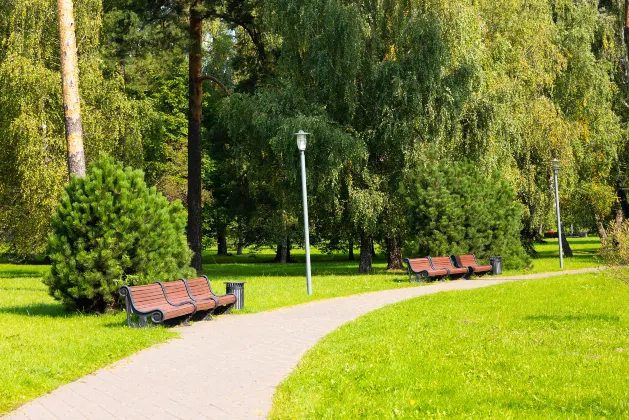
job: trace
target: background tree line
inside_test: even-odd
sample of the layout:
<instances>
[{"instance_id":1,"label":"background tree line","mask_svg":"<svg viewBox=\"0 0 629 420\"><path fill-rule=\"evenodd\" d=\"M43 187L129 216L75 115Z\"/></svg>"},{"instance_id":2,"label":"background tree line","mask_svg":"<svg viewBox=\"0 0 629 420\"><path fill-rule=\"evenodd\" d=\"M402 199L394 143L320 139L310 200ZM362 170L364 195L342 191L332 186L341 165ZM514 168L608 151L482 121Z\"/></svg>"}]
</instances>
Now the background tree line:
<instances>
[{"instance_id":1,"label":"background tree line","mask_svg":"<svg viewBox=\"0 0 629 420\"><path fill-rule=\"evenodd\" d=\"M596 230L604 238L610 221L621 222L628 213L626 196L629 63L624 39L625 5L622 1L522 0L512 2L416 0L357 1L323 0L212 1L204 0L85 0L75 5L86 157L89 164L102 151L146 172L147 181L171 199L181 198L189 207L188 240L197 255L193 265L200 265L201 231L204 246L217 243L219 253L226 253L228 240L238 248L267 244L277 248L277 261L290 261L290 250L302 241L298 155L292 133L300 128L313 133L307 151L313 244L331 250L360 248L360 271L369 272L374 241L386 249L391 269L401 266L402 252L419 252L416 227L407 224L405 185L431 174L453 181L458 176L445 170L440 176L429 162L471 162L480 173L494 174L511 189L521 206L521 226L516 226L525 245L554 225L550 159L561 159L560 191L565 223ZM6 1L0 4L0 229L13 254L23 257L43 251L50 218L67 177L64 147L56 15L53 0Z\"/></svg>"}]
</instances>

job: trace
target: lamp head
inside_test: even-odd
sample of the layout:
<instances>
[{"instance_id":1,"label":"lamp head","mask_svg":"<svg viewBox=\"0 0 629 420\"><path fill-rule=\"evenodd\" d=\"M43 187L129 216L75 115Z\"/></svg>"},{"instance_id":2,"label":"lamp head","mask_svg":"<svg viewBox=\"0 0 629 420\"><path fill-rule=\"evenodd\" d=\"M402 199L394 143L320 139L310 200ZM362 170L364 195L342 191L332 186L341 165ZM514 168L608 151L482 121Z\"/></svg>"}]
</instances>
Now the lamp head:
<instances>
[{"instance_id":1,"label":"lamp head","mask_svg":"<svg viewBox=\"0 0 629 420\"><path fill-rule=\"evenodd\" d=\"M557 172L559 168L559 160L555 158L555 159L552 160L552 163L553 169L556 173Z\"/></svg>"},{"instance_id":2,"label":"lamp head","mask_svg":"<svg viewBox=\"0 0 629 420\"><path fill-rule=\"evenodd\" d=\"M297 145L299 150L301 151L305 151L307 143L307 135L309 135L312 133L307 133L302 130L298 130L300 131L296 133L295 134L297 138Z\"/></svg>"}]
</instances>

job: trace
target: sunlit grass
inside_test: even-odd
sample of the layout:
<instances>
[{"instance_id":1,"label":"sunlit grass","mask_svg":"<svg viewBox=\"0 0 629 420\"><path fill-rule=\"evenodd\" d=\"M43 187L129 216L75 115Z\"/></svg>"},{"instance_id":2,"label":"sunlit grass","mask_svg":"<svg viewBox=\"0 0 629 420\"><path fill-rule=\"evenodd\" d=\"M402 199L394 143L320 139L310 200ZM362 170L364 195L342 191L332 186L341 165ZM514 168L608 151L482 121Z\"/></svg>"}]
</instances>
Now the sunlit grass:
<instances>
[{"instance_id":1,"label":"sunlit grass","mask_svg":"<svg viewBox=\"0 0 629 420\"><path fill-rule=\"evenodd\" d=\"M407 301L372 312L328 335L305 355L295 372L278 387L270 418L284 419L395 418L628 418L629 411L629 287L605 273L593 273L581 276L568 276L506 284L478 290L435 294Z\"/></svg>"},{"instance_id":2,"label":"sunlit grass","mask_svg":"<svg viewBox=\"0 0 629 420\"><path fill-rule=\"evenodd\" d=\"M126 326L126 319L123 313L112 315L89 315L64 313L61 305L50 297L40 278L20 277L20 271L25 276L32 276L35 272L39 273L47 268L40 266L27 266L23 267L0 265L0 289L0 414L6 413L27 401L52 390L63 384L79 378L141 349L166 340L176 334L164 328L130 329Z\"/></svg>"},{"instance_id":3,"label":"sunlit grass","mask_svg":"<svg viewBox=\"0 0 629 420\"><path fill-rule=\"evenodd\" d=\"M101 316L64 313L60 304L50 297L40 278L50 270L48 265L30 265L0 264L0 372L0 415L22 403L141 349L165 340L175 334L163 328L136 330L125 328L125 313ZM422 285L408 282L406 271L387 272L383 252L379 249L372 275L358 275L358 261L348 261L346 254L328 255L312 249L313 295L306 294L304 251L299 249L291 250L295 263L285 264L270 263L275 254L270 248L254 253L246 252L244 256L216 257L214 249L204 252L204 270L217 292L224 293L226 281L245 281L245 312L251 313L299 304L308 301L402 287L417 287ZM566 260L566 269L598 266L595 256L599 244L597 238L579 238L571 241L576 258ZM530 270L505 271L505 274L533 273L558 270L557 243L551 240L546 244L537 245L539 252Z\"/></svg>"}]
</instances>

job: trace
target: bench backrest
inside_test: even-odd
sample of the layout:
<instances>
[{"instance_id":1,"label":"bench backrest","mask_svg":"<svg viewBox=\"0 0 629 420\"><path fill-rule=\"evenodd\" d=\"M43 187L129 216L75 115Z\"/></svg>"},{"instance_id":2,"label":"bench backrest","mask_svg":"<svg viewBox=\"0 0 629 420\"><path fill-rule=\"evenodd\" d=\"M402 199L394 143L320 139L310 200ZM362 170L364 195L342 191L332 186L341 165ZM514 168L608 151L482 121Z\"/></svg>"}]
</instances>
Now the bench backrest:
<instances>
[{"instance_id":1,"label":"bench backrest","mask_svg":"<svg viewBox=\"0 0 629 420\"><path fill-rule=\"evenodd\" d=\"M169 282L164 282L162 283L166 292L167 298L171 303L176 304L187 301L190 301L191 299L186 288L184 281L181 279L180 280Z\"/></svg>"},{"instance_id":2,"label":"bench backrest","mask_svg":"<svg viewBox=\"0 0 629 420\"><path fill-rule=\"evenodd\" d=\"M204 276L187 280L188 286L193 297L200 299L206 299L215 296L210 286L207 278Z\"/></svg>"},{"instance_id":3,"label":"bench backrest","mask_svg":"<svg viewBox=\"0 0 629 420\"><path fill-rule=\"evenodd\" d=\"M158 284L150 284L146 285L132 286L129 288L134 305L137 310L141 311L170 306L165 298L163 288Z\"/></svg>"},{"instance_id":4,"label":"bench backrest","mask_svg":"<svg viewBox=\"0 0 629 420\"><path fill-rule=\"evenodd\" d=\"M451 261L450 257L446 256L441 256L443 257L430 257L430 259L435 269L444 268L454 268Z\"/></svg>"},{"instance_id":5,"label":"bench backrest","mask_svg":"<svg viewBox=\"0 0 629 420\"><path fill-rule=\"evenodd\" d=\"M457 257L460 262L461 266L478 266L478 264L476 260L474 255L470 254L466 255L457 256Z\"/></svg>"},{"instance_id":6,"label":"bench backrest","mask_svg":"<svg viewBox=\"0 0 629 420\"><path fill-rule=\"evenodd\" d=\"M413 259L409 259L407 260L409 265L413 272L417 272L425 270L433 270L433 268L428 258L417 258Z\"/></svg>"}]
</instances>

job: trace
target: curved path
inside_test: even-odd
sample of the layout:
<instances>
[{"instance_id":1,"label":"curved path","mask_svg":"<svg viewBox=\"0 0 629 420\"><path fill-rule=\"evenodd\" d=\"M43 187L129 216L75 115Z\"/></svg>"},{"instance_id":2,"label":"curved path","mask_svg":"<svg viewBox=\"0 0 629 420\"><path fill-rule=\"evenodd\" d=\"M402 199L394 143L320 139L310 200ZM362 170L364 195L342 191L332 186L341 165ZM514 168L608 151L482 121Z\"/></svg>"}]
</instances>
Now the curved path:
<instances>
[{"instance_id":1,"label":"curved path","mask_svg":"<svg viewBox=\"0 0 629 420\"><path fill-rule=\"evenodd\" d=\"M262 418L270 410L275 387L291 372L305 352L324 336L343 324L375 309L410 298L444 291L473 289L511 281L590 272L600 270L596 268L560 272L467 281L463 280L430 284L420 287L404 288L311 302L292 307L250 315L224 316L213 322L199 322L190 327L177 328L181 337L139 352L132 356L71 383L67 384L44 396L29 402L5 418L42 420L51 419L219 419Z\"/></svg>"}]
</instances>

